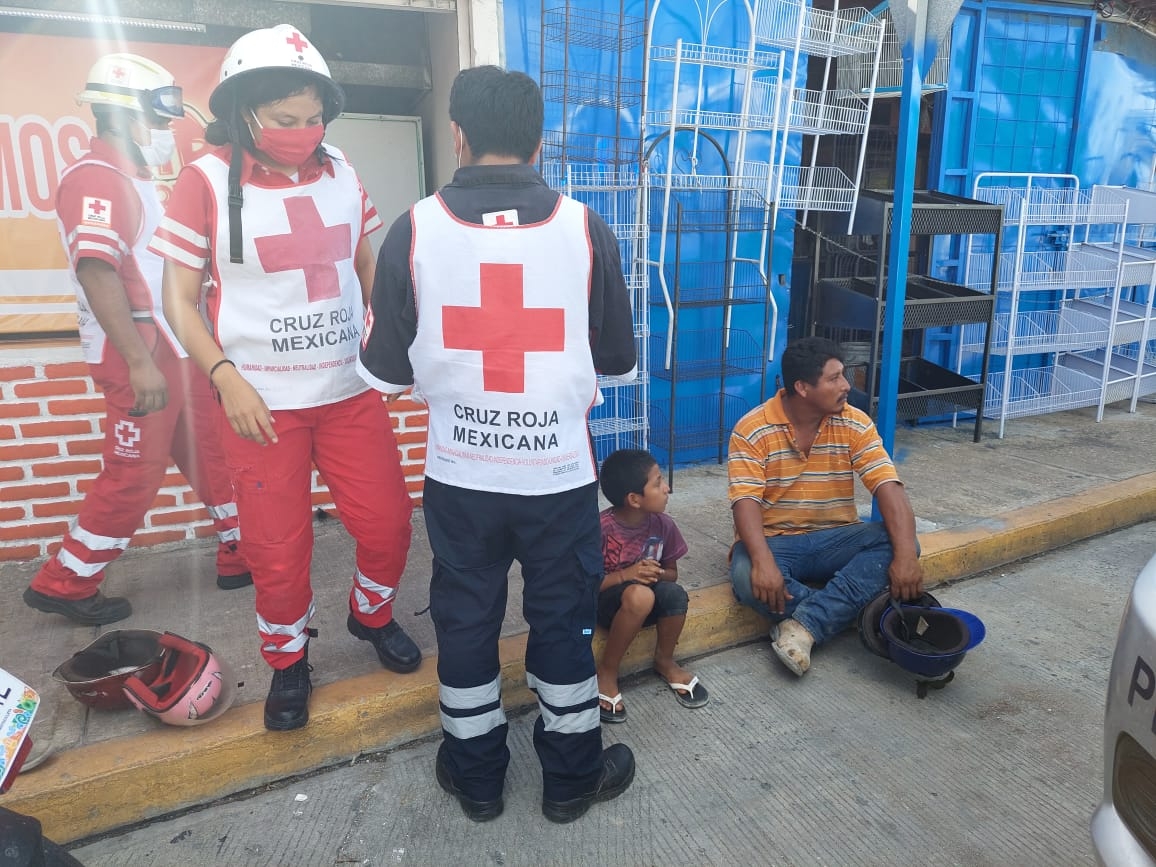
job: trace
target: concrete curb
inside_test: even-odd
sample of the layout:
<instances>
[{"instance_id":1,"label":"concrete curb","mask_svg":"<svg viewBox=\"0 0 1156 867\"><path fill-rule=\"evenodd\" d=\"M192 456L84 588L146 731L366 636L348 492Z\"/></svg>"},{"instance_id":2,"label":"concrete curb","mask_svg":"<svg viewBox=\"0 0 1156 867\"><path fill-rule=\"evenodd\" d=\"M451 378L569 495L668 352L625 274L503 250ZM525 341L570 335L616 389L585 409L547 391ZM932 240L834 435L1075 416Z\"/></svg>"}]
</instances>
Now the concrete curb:
<instances>
[{"instance_id":1,"label":"concrete curb","mask_svg":"<svg viewBox=\"0 0 1156 867\"><path fill-rule=\"evenodd\" d=\"M66 843L353 758L360 754L388 749L436 732L439 726L435 659L427 659L416 673L402 676L381 672L317 688L311 701L311 721L304 730L271 734L263 729L261 701L240 707L202 728L161 728L146 734L73 749L33 774L22 776L0 803L7 808L39 818L49 838ZM1156 472L1039 505L1006 513L982 524L925 534L921 539L924 569L929 586L970 575L1156 517ZM728 584L693 591L679 656L694 656L766 635L767 622L735 602ZM524 707L535 701L524 680L525 635L504 638L500 648L506 708ZM645 630L624 660L624 673L645 670L653 653L654 630Z\"/></svg>"}]
</instances>

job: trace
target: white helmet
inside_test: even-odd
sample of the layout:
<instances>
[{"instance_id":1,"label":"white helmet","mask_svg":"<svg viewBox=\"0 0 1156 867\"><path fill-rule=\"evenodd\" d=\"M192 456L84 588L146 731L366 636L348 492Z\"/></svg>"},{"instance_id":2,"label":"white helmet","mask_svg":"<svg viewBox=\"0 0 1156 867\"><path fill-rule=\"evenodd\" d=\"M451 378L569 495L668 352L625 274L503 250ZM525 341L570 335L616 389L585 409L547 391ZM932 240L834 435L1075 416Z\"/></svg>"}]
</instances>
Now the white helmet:
<instances>
[{"instance_id":1,"label":"white helmet","mask_svg":"<svg viewBox=\"0 0 1156 867\"><path fill-rule=\"evenodd\" d=\"M77 96L79 102L126 109L167 119L184 117L184 111L181 87L176 87L174 76L158 64L144 57L127 53L114 53L99 58L89 72L85 90Z\"/></svg>"},{"instance_id":2,"label":"white helmet","mask_svg":"<svg viewBox=\"0 0 1156 867\"><path fill-rule=\"evenodd\" d=\"M252 31L239 38L228 50L221 67L219 83L210 97L209 107L216 118L227 117L230 107L228 96L251 72L263 69L293 69L311 73L321 92L324 108L324 121L326 125L339 114L344 104L344 95L341 89L333 80L325 60L309 40L296 28L287 24L280 24L273 27Z\"/></svg>"}]
</instances>

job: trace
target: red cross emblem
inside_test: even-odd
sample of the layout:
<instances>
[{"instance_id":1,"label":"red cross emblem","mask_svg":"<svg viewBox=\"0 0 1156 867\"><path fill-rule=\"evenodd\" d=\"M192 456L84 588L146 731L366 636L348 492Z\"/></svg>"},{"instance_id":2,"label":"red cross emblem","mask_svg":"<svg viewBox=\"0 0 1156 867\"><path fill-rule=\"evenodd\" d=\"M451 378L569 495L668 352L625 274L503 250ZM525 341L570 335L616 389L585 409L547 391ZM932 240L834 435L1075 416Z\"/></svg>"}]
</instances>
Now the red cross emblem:
<instances>
[{"instance_id":1,"label":"red cross emblem","mask_svg":"<svg viewBox=\"0 0 1156 867\"><path fill-rule=\"evenodd\" d=\"M481 302L479 307L445 306L442 313L443 339L445 348L480 351L482 355L483 389L489 392L525 393L525 356L527 352L559 352L564 349L565 331L564 309L558 308L527 308L523 306L523 266L519 264L484 264L480 265Z\"/></svg>"},{"instance_id":2,"label":"red cross emblem","mask_svg":"<svg viewBox=\"0 0 1156 867\"><path fill-rule=\"evenodd\" d=\"M126 70L122 67L118 66L114 66L110 72L114 80L123 80L127 74Z\"/></svg>"},{"instance_id":3,"label":"red cross emblem","mask_svg":"<svg viewBox=\"0 0 1156 867\"><path fill-rule=\"evenodd\" d=\"M261 264L266 273L296 270L303 270L308 300L312 302L341 297L341 289L337 265L341 261L352 257L352 229L347 223L326 227L311 196L297 196L284 199L290 233L256 238L254 243Z\"/></svg>"},{"instance_id":4,"label":"red cross emblem","mask_svg":"<svg viewBox=\"0 0 1156 867\"><path fill-rule=\"evenodd\" d=\"M286 43L290 45L300 54L309 45L299 32L294 31L291 37L286 39Z\"/></svg>"},{"instance_id":5,"label":"red cross emblem","mask_svg":"<svg viewBox=\"0 0 1156 867\"><path fill-rule=\"evenodd\" d=\"M99 199L93 199L89 205L89 210L93 215L100 216L107 210L107 207L103 201Z\"/></svg>"}]
</instances>

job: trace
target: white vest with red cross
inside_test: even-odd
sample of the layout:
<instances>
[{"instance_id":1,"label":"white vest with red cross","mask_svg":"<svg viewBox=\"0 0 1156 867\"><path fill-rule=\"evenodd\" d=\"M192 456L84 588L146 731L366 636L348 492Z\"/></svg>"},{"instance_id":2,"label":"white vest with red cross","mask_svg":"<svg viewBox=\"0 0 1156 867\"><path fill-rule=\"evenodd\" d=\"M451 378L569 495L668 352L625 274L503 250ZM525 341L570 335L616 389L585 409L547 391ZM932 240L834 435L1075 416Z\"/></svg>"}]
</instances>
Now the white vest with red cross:
<instances>
[{"instance_id":1,"label":"white vest with red cross","mask_svg":"<svg viewBox=\"0 0 1156 867\"><path fill-rule=\"evenodd\" d=\"M420 201L411 211L414 236L411 259L418 315L417 335L409 351L416 392L429 404L426 475L440 482L474 490L537 495L571 490L595 481L595 463L587 426L587 414L598 393L589 340L589 287L593 262L584 206L563 196L551 218L536 224L510 227L508 217L489 227L466 223L452 216L438 195Z\"/></svg>"},{"instance_id":2,"label":"white vest with red cross","mask_svg":"<svg viewBox=\"0 0 1156 867\"><path fill-rule=\"evenodd\" d=\"M86 156L65 170L61 179L82 166L101 166L116 172L132 189L140 204L141 221L131 251L137 272L147 288L147 297L134 297L133 286L126 286L131 315L135 321L154 322L176 353L183 358L187 355L163 316L161 291L164 260L147 248L163 215L163 209L153 180L134 177L108 162ZM76 275L75 268L69 268L69 277L77 296L78 312L78 327L85 361L96 364L103 362L107 337L90 306L85 292ZM69 251L70 245L63 226L58 219L57 224L65 250ZM121 267L122 281L135 282L135 278L125 272L134 265L127 263ZM103 230L104 242L110 245L119 244L110 230ZM80 230L91 232L100 230L91 226L82 226Z\"/></svg>"},{"instance_id":3,"label":"white vest with red cross","mask_svg":"<svg viewBox=\"0 0 1156 867\"><path fill-rule=\"evenodd\" d=\"M227 194L229 165L213 154L193 162L206 176L216 204L215 236L211 241L213 253L209 311L214 332L222 349L271 410L309 408L337 402L368 390L355 370L364 312L361 286L353 264L363 225L363 198L358 178L336 149L328 147L335 176L323 171L316 181L271 189L248 183L243 188L243 264L231 263Z\"/></svg>"}]
</instances>

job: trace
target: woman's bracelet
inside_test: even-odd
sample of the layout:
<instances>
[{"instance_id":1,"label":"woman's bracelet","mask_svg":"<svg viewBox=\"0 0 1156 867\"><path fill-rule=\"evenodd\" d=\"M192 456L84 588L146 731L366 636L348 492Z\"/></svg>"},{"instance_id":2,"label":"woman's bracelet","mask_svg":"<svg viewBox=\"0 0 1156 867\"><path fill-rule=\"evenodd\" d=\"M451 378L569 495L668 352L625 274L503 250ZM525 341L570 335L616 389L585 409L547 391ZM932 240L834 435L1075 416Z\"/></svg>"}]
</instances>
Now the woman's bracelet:
<instances>
[{"instance_id":1,"label":"woman's bracelet","mask_svg":"<svg viewBox=\"0 0 1156 867\"><path fill-rule=\"evenodd\" d=\"M226 357L215 363L210 369L208 373L208 378L211 384L214 373L223 365L227 364L233 366L235 369L235 365L233 361Z\"/></svg>"}]
</instances>

